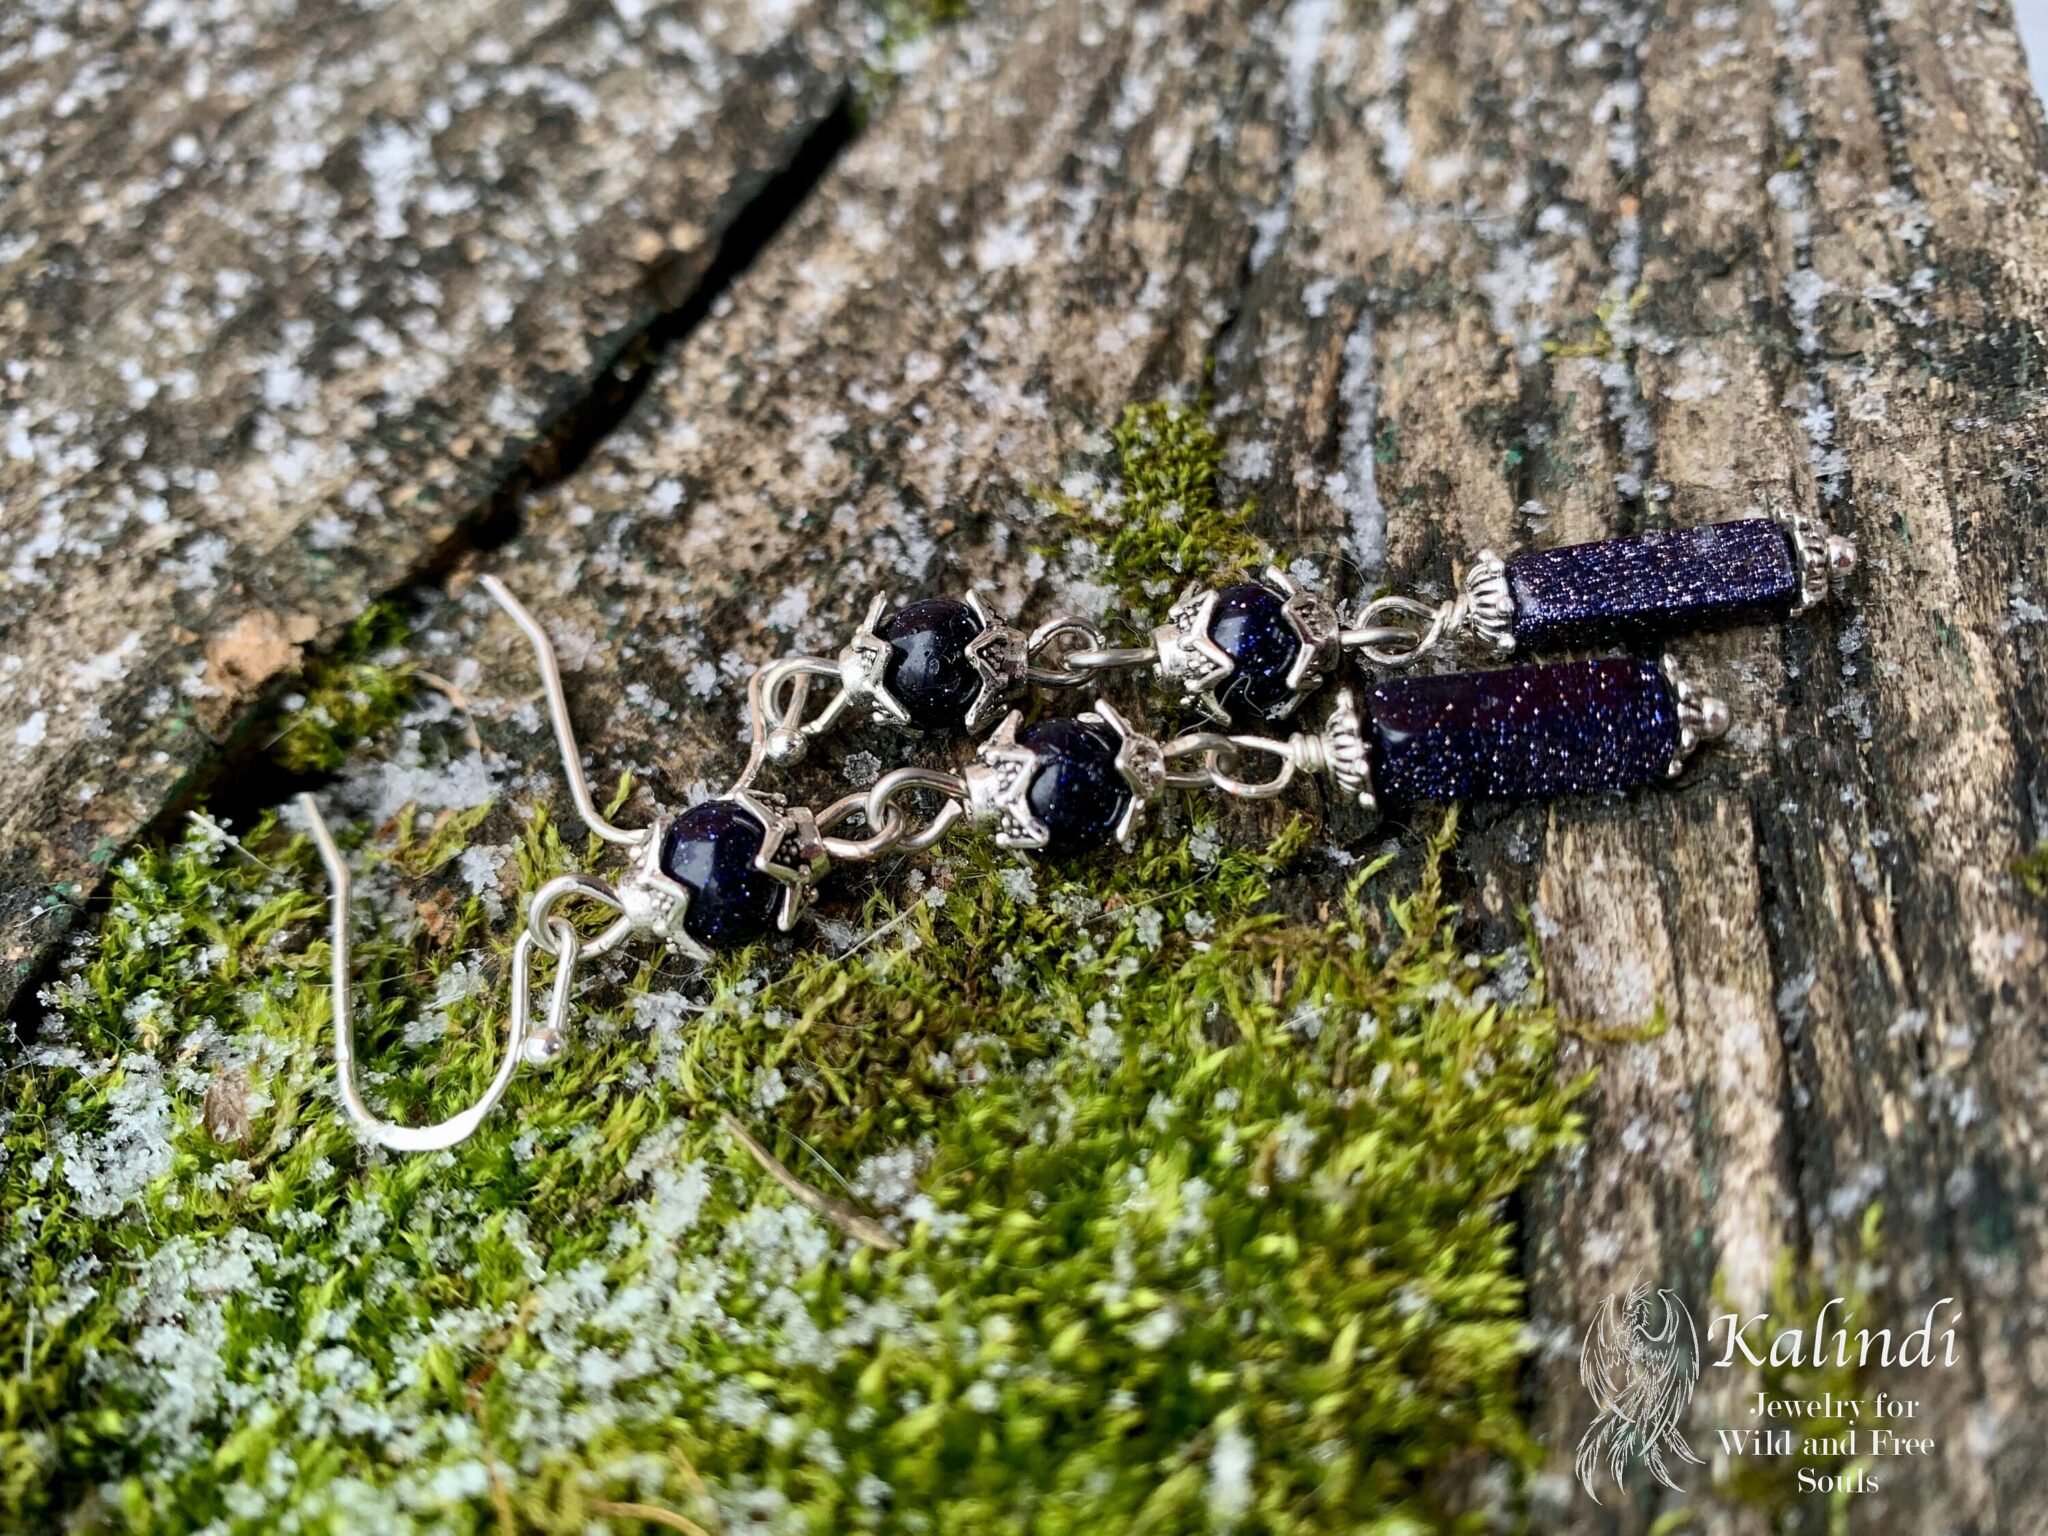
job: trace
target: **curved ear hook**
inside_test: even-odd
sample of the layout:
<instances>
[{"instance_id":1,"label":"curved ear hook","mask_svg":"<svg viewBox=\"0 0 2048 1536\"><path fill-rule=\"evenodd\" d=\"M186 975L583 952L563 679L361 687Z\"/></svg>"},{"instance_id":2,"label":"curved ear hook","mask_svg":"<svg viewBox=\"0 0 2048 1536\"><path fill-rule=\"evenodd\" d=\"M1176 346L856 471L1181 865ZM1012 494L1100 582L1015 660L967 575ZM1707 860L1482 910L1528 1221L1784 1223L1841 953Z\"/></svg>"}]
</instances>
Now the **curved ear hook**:
<instances>
[{"instance_id":1,"label":"curved ear hook","mask_svg":"<svg viewBox=\"0 0 2048 1536\"><path fill-rule=\"evenodd\" d=\"M380 1118L365 1102L357 1085L351 985L349 905L351 878L345 861L310 792L298 797L327 870L331 893L330 938L330 977L337 1076L343 1106L364 1137L391 1150L409 1152L444 1150L468 1139L503 1097L535 1034L531 1029L531 982L534 951L541 947L533 933L523 928L512 955L512 987L505 1044L493 1079L471 1106L443 1121L415 1128ZM558 959L545 1027L548 1038L559 1039L566 1021L575 965L582 949L577 933L563 917L553 917L547 926Z\"/></svg>"},{"instance_id":2,"label":"curved ear hook","mask_svg":"<svg viewBox=\"0 0 2048 1536\"><path fill-rule=\"evenodd\" d=\"M537 895L512 955L512 984L505 1046L492 1080L472 1105L446 1120L417 1128L381 1119L365 1102L356 1083L355 1044L351 997L349 903L351 880L348 868L311 794L298 798L326 867L331 893L331 992L338 1085L345 1110L365 1138L392 1150L414 1152L447 1149L467 1139L503 1097L521 1062L545 1062L560 1050L576 965L585 948L572 925L552 910L565 884L580 892L601 888L601 883L567 878L552 882ZM588 789L554 646L532 613L494 576L486 574L479 583L523 631L535 653L571 799L583 820L600 839L630 847L644 846L652 830L617 828L600 812ZM536 950L554 955L556 968L545 1026L537 1032L531 1026L532 969ZM618 941L614 932L597 940L596 953Z\"/></svg>"},{"instance_id":3,"label":"curved ear hook","mask_svg":"<svg viewBox=\"0 0 2048 1536\"><path fill-rule=\"evenodd\" d=\"M578 814L601 839L628 847L640 847L650 834L647 828L629 829L617 827L602 815L590 793L572 723L558 661L551 641L531 611L493 574L479 576L479 584L517 624L533 648L547 698L550 717L561 754L566 782Z\"/></svg>"}]
</instances>

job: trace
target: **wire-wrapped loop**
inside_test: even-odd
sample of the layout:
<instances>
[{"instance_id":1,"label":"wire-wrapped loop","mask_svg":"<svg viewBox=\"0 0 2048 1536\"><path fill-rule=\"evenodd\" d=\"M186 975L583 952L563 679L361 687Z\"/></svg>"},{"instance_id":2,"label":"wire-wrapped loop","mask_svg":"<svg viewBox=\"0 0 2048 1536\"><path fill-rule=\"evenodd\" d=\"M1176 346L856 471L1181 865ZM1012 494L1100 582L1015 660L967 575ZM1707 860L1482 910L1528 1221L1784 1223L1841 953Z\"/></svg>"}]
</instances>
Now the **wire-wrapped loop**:
<instances>
[{"instance_id":1,"label":"wire-wrapped loop","mask_svg":"<svg viewBox=\"0 0 2048 1536\"><path fill-rule=\"evenodd\" d=\"M1464 623L1470 598L1462 593L1457 599L1434 605L1396 594L1375 599L1362 610L1355 623L1341 631L1340 642L1345 649L1358 649L1377 664L1402 667L1424 658Z\"/></svg>"}]
</instances>

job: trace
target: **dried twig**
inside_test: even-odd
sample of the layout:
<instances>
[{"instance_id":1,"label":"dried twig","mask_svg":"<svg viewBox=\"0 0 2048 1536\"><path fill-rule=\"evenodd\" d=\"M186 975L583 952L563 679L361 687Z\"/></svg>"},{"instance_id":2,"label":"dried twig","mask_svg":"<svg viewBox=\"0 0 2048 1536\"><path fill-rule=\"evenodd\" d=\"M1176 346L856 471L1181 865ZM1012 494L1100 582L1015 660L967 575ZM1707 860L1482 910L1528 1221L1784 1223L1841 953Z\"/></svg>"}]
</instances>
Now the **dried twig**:
<instances>
[{"instance_id":1,"label":"dried twig","mask_svg":"<svg viewBox=\"0 0 2048 1536\"><path fill-rule=\"evenodd\" d=\"M851 1236L884 1252L898 1252L901 1244L877 1223L845 1203L829 1196L802 1180L777 1158L729 1111L719 1110L721 1123L774 1179L801 1203Z\"/></svg>"},{"instance_id":2,"label":"dried twig","mask_svg":"<svg viewBox=\"0 0 2048 1536\"><path fill-rule=\"evenodd\" d=\"M480 1428L483 1454L491 1498L501 1536L517 1536L516 1521L497 1455L487 1412L479 1383L471 1382L466 1390L470 1409Z\"/></svg>"},{"instance_id":3,"label":"dried twig","mask_svg":"<svg viewBox=\"0 0 2048 1536\"><path fill-rule=\"evenodd\" d=\"M664 1526L683 1533L687 1536L711 1536L704 1527L677 1512L658 1506L635 1502L603 1500L591 1500L590 1509L599 1515L640 1520Z\"/></svg>"}]
</instances>

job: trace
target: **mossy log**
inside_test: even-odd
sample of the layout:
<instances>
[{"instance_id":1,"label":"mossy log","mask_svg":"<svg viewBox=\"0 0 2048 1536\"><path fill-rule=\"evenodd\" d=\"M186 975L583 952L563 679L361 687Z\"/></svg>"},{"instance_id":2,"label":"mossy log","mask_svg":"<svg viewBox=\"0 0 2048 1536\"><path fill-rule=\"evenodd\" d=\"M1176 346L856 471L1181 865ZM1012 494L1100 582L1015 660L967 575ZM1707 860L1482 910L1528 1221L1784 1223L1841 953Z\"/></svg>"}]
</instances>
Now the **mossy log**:
<instances>
[{"instance_id":1,"label":"mossy log","mask_svg":"<svg viewBox=\"0 0 2048 1536\"><path fill-rule=\"evenodd\" d=\"M1687 640L1681 653L1734 707L1737 731L1674 788L1620 802L1475 812L1458 852L1467 902L1505 933L1529 910L1563 1011L1605 1027L1668 1026L1640 1044L1567 1046L1565 1070L1599 1066L1585 1146L1529 1193L1524 1235L1539 1356L1530 1391L1563 1488L1585 1414L1575 1344L1599 1299L1634 1276L1759 1309L1786 1261L1898 1317L1959 1297L1966 1367L1912 1381L1939 1452L1856 1502L1856 1523L1886 1530L2022 1530L2046 1518L2048 1219L2039 1198L2048 914L2015 875L2048 806L2038 313L2048 140L2004 6L1805 0L1746 6L1088 4L999 7L944 36L572 476L519 499L516 538L465 552L463 528L510 485L532 438L591 388L640 289L618 250L627 216L594 207L531 285L550 307L542 335L489 335L416 423L330 429L321 451L432 441L432 464L386 482L387 516L330 541L361 468L261 496L285 447L252 411L255 362L192 441L239 436L229 470L178 488L178 534L96 535L128 430L114 412L0 470L66 478L7 498L17 562L64 579L9 588L4 726L18 742L0 808L19 855L11 915L143 827L302 643L408 573L496 571L562 635L593 772L672 805L737 764L736 678L779 651L835 648L873 590L983 590L1032 619L1088 584L1090 555L1046 506L1106 473L1123 407L1149 397L1205 398L1223 445L1224 497L1255 499L1259 531L1342 590L1446 590L1463 556L1771 510L1806 510L1856 533L1863 563L1844 605L1796 625ZM746 56L803 58L799 91L764 64L736 71L779 125L669 167L704 234L831 109L831 47L801 29ZM119 366L74 346L113 313L70 292L20 299L9 325L58 360L10 384L15 412L60 408L48 368L77 369L118 401ZM153 285L228 267L194 224L134 234L133 313L164 302ZM436 615L432 652L523 669L516 635L473 600ZM1687 1501L1701 1530L1768 1530L1770 1513L1699 1487ZM35 692L106 655L119 688L64 712ZM1555 1523L1640 1530L1660 1506L1601 1512L1573 1493ZM166 712L153 697L236 670L228 702ZM494 416L499 374L534 368L525 392L556 404ZM323 288L284 265L271 312L296 315ZM205 596L178 589L210 537L227 541ZM1709 1380L1702 1421L1734 1422L1740 1408ZM611 289L565 252L608 254ZM524 733L537 783L551 748Z\"/></svg>"}]
</instances>

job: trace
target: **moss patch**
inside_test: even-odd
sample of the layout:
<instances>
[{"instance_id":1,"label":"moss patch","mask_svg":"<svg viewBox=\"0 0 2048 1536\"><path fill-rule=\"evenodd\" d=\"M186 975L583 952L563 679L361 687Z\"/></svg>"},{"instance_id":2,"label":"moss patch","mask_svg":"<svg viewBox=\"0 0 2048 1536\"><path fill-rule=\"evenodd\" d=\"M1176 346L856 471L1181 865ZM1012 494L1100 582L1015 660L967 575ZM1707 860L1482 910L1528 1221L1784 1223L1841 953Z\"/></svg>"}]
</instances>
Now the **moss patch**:
<instances>
[{"instance_id":1,"label":"moss patch","mask_svg":"<svg viewBox=\"0 0 2048 1536\"><path fill-rule=\"evenodd\" d=\"M398 605L382 601L352 622L337 646L308 662L301 687L290 696L265 749L268 756L285 769L296 774L329 774L341 768L353 747L396 722L416 692L421 676L402 654L410 630Z\"/></svg>"},{"instance_id":2,"label":"moss patch","mask_svg":"<svg viewBox=\"0 0 2048 1536\"><path fill-rule=\"evenodd\" d=\"M1224 505L1216 493L1223 450L1203 408L1158 400L1128 407L1112 432L1120 483L1107 493L1087 496L1047 491L1041 497L1090 557L1093 579L1110 587L1129 610L1140 614L1158 610L1187 584L1255 570L1271 560L1270 547L1248 530L1254 503Z\"/></svg>"},{"instance_id":3,"label":"moss patch","mask_svg":"<svg viewBox=\"0 0 2048 1536\"><path fill-rule=\"evenodd\" d=\"M2048 840L2044 840L2031 852L2015 860L2012 865L2012 872L2027 893L2038 900L2048 900Z\"/></svg>"},{"instance_id":4,"label":"moss patch","mask_svg":"<svg viewBox=\"0 0 2048 1536\"><path fill-rule=\"evenodd\" d=\"M1445 1490L1483 1467L1520 1468L1531 1454L1515 1409L1521 1304L1501 1202L1573 1128L1551 1066L1555 1027L1529 957L1465 954L1437 884L1440 839L1418 890L1389 901L1363 876L1317 921L1274 916L1270 884L1304 839L1298 826L1262 851L1222 851L1208 832L1157 835L1128 860L1060 872L968 843L903 907L876 903L847 953L748 954L688 981L654 963L593 982L570 1060L519 1080L505 1109L457 1153L400 1160L364 1154L333 1105L317 873L306 842L267 822L233 845L206 831L122 864L108 920L65 964L38 1047L7 1080L0 1122L0 1356L26 1366L0 1389L0 1504L29 1528L193 1530L385 1530L751 1530L1119 1531L1233 1528L1313 1532L1461 1522ZM393 1114L448 1113L490 1072L500 1003L493 967L462 959L489 927L475 899L427 938L416 921L361 940L368 1081ZM793 1201L722 1125L731 1113L798 1175L886 1224L903 1246L881 1253ZM461 843L447 817L363 850L368 892L429 870ZM518 857L538 870L578 860L538 821Z\"/></svg>"}]
</instances>

